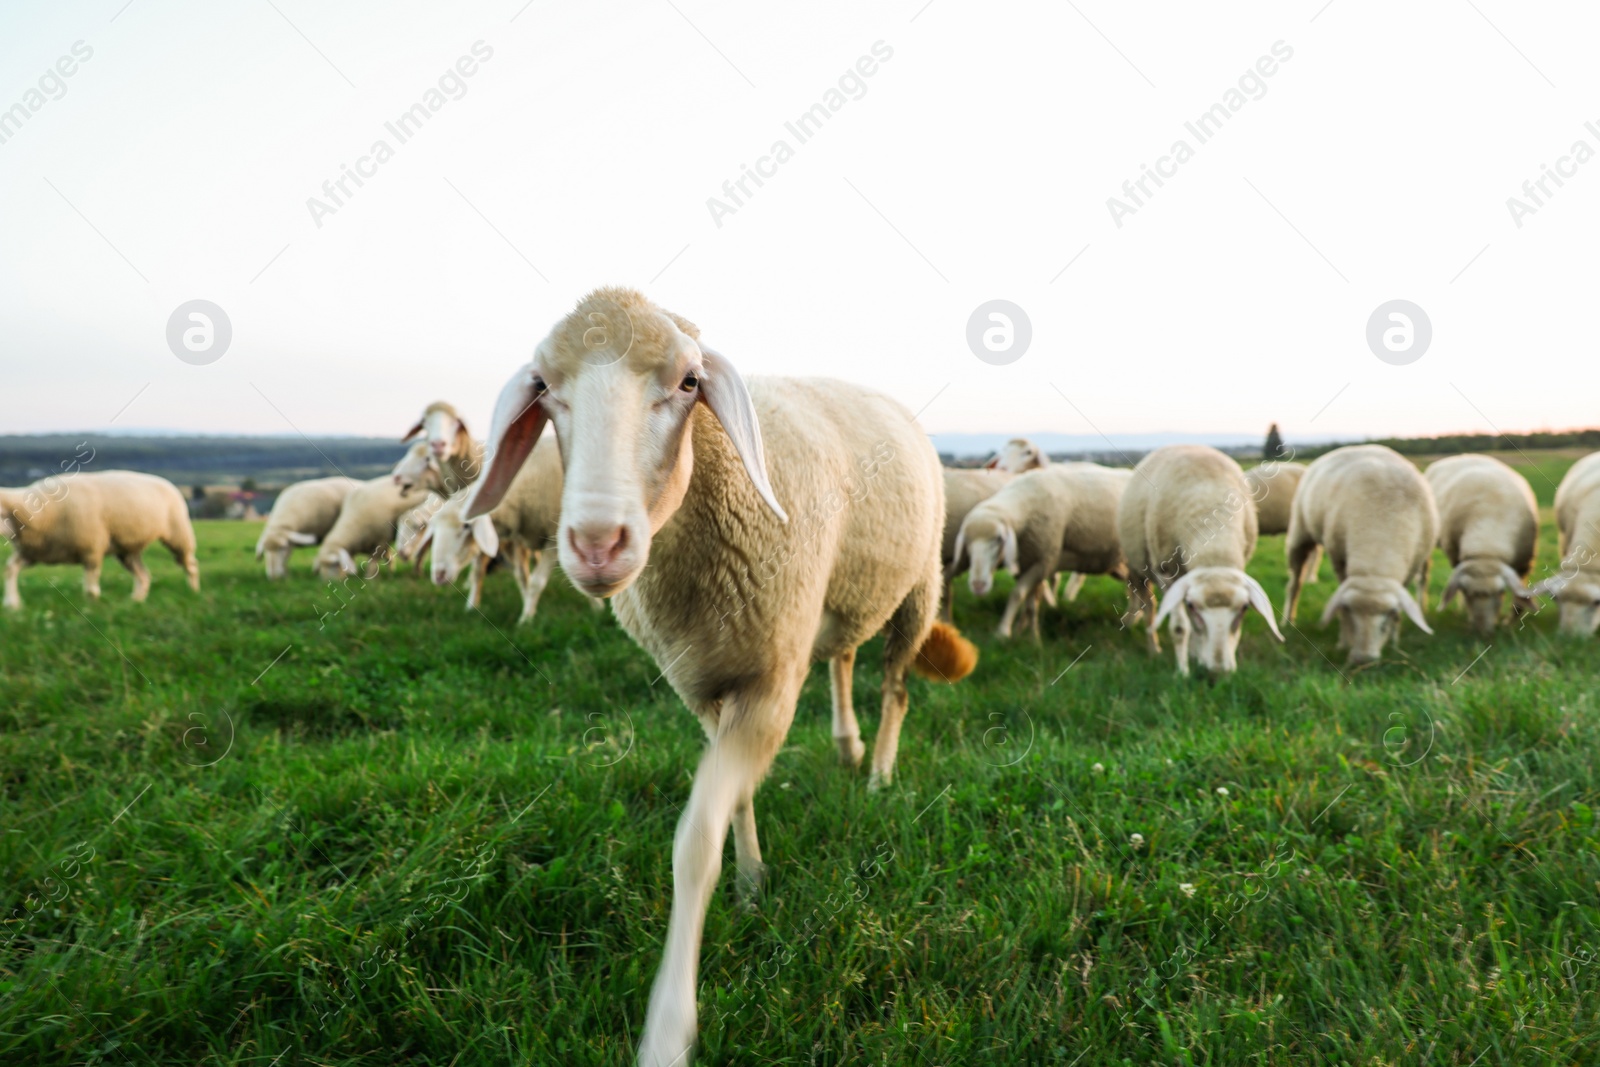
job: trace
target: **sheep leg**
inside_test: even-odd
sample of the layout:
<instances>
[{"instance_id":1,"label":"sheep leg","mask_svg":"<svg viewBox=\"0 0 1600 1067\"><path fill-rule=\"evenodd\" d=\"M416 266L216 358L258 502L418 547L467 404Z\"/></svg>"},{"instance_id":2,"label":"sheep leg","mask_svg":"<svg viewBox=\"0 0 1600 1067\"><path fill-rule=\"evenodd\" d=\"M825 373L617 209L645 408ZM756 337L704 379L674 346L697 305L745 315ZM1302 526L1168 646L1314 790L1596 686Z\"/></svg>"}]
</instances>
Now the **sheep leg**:
<instances>
[{"instance_id":1,"label":"sheep leg","mask_svg":"<svg viewBox=\"0 0 1600 1067\"><path fill-rule=\"evenodd\" d=\"M879 731L874 742L868 788L875 791L891 784L896 760L900 730L908 707L907 672L935 618L938 576L936 571L909 593L890 619L885 630L883 696Z\"/></svg>"},{"instance_id":2,"label":"sheep leg","mask_svg":"<svg viewBox=\"0 0 1600 1067\"><path fill-rule=\"evenodd\" d=\"M1189 648L1190 629L1186 621L1182 619L1179 612L1175 611L1171 616L1170 627L1178 671L1180 675L1187 677L1190 673Z\"/></svg>"},{"instance_id":3,"label":"sheep leg","mask_svg":"<svg viewBox=\"0 0 1600 1067\"><path fill-rule=\"evenodd\" d=\"M1019 610L1024 607L1025 602L1043 576L1043 565L1036 564L1026 570L1019 576L1009 597L996 633L1004 639L1012 636L1014 622Z\"/></svg>"},{"instance_id":4,"label":"sheep leg","mask_svg":"<svg viewBox=\"0 0 1600 1067\"><path fill-rule=\"evenodd\" d=\"M1320 544L1314 544L1307 558L1301 584L1316 584L1319 580L1319 574L1322 555L1322 548Z\"/></svg>"},{"instance_id":5,"label":"sheep leg","mask_svg":"<svg viewBox=\"0 0 1600 1067\"><path fill-rule=\"evenodd\" d=\"M637 1060L641 1067L681 1067L687 1063L696 1038L698 958L705 914L720 871L723 849L734 813L748 802L769 767L792 722L803 673L797 671L767 687L741 689L723 699L715 737L701 761L676 832L673 853L674 894L663 960L652 989ZM803 665L806 657L801 652L796 662Z\"/></svg>"},{"instance_id":6,"label":"sheep leg","mask_svg":"<svg viewBox=\"0 0 1600 1067\"><path fill-rule=\"evenodd\" d=\"M1080 572L1073 572L1068 575L1064 589L1064 599L1068 602L1075 602L1087 578L1087 574Z\"/></svg>"},{"instance_id":7,"label":"sheep leg","mask_svg":"<svg viewBox=\"0 0 1600 1067\"><path fill-rule=\"evenodd\" d=\"M856 651L851 649L830 660L829 668L832 702L832 733L839 750L840 763L847 767L854 768L859 766L865 751L858 722L853 709L852 690L853 668Z\"/></svg>"},{"instance_id":8,"label":"sheep leg","mask_svg":"<svg viewBox=\"0 0 1600 1067\"><path fill-rule=\"evenodd\" d=\"M1417 580L1415 598L1419 606L1425 615L1427 608L1427 595L1433 560L1431 549L1429 553L1423 560Z\"/></svg>"},{"instance_id":9,"label":"sheep leg","mask_svg":"<svg viewBox=\"0 0 1600 1067\"><path fill-rule=\"evenodd\" d=\"M84 562L84 568L83 587L86 595L92 599L98 599L101 594L100 578L103 561L102 557L96 556L88 559Z\"/></svg>"},{"instance_id":10,"label":"sheep leg","mask_svg":"<svg viewBox=\"0 0 1600 1067\"><path fill-rule=\"evenodd\" d=\"M754 910L764 882L766 868L762 862L753 804L753 796L746 796L733 812L732 826L735 842L738 896L743 906L748 910Z\"/></svg>"},{"instance_id":11,"label":"sheep leg","mask_svg":"<svg viewBox=\"0 0 1600 1067\"><path fill-rule=\"evenodd\" d=\"M134 586L131 598L133 602L142 602L146 600L150 586L151 578L149 570L142 558L142 553L136 552L122 555L118 557L119 561L134 577Z\"/></svg>"},{"instance_id":12,"label":"sheep leg","mask_svg":"<svg viewBox=\"0 0 1600 1067\"><path fill-rule=\"evenodd\" d=\"M1308 563L1320 563L1319 545L1315 541L1304 540L1291 543L1287 550L1287 561L1288 579L1281 622L1285 626L1291 625L1295 620L1301 588L1304 583Z\"/></svg>"},{"instance_id":13,"label":"sheep leg","mask_svg":"<svg viewBox=\"0 0 1600 1067\"><path fill-rule=\"evenodd\" d=\"M478 554L474 559L469 571L469 587L467 605L468 610L477 610L481 602L482 587L490 560L488 556L483 554Z\"/></svg>"},{"instance_id":14,"label":"sheep leg","mask_svg":"<svg viewBox=\"0 0 1600 1067\"><path fill-rule=\"evenodd\" d=\"M534 616L538 603L552 573L556 560L556 550L547 549L536 554L538 558L536 568L526 578L522 613L518 620L519 624L531 620Z\"/></svg>"},{"instance_id":15,"label":"sheep leg","mask_svg":"<svg viewBox=\"0 0 1600 1067\"><path fill-rule=\"evenodd\" d=\"M1146 579L1130 576L1126 579L1130 603L1128 612L1124 617L1124 623L1129 626L1137 624L1142 618L1146 622L1147 644L1151 654L1160 654L1159 636L1154 625L1156 604L1150 582Z\"/></svg>"},{"instance_id":16,"label":"sheep leg","mask_svg":"<svg viewBox=\"0 0 1600 1067\"><path fill-rule=\"evenodd\" d=\"M13 546L11 555L7 562L4 581L4 594L3 605L6 610L19 610L22 605L18 584L20 572L27 565L20 551Z\"/></svg>"},{"instance_id":17,"label":"sheep leg","mask_svg":"<svg viewBox=\"0 0 1600 1067\"><path fill-rule=\"evenodd\" d=\"M954 575L946 571L943 576L942 583L943 587L939 618L946 622L953 622L953 605Z\"/></svg>"}]
</instances>

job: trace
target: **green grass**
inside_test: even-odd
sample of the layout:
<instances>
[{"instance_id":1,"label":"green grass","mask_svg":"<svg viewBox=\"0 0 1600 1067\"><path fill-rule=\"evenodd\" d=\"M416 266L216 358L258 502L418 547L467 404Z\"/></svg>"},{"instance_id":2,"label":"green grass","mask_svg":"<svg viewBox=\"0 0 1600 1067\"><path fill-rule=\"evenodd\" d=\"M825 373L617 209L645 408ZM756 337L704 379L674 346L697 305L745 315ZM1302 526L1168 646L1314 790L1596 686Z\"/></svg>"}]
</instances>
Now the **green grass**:
<instances>
[{"instance_id":1,"label":"green grass","mask_svg":"<svg viewBox=\"0 0 1600 1067\"><path fill-rule=\"evenodd\" d=\"M1600 855L1595 676L1600 643L1557 638L1551 609L1499 634L1486 653L1451 610L1431 639L1410 628L1380 666L1353 674L1316 618L1333 585L1325 568L1282 647L1252 618L1236 676L1185 681L1115 622L1123 597L1114 582L1092 579L1079 602L1045 613L1043 645L993 639L1001 595L976 605L962 586L956 618L985 655L976 675L954 688L915 683L894 788L876 796L834 762L824 671L814 669L793 730L756 805L771 881L757 914L737 908L730 865L707 919L701 978L701 1064L1528 1064L1600 1062ZM319 624L333 603L299 556L292 581L269 585L251 556L255 525L200 525L204 592L192 596L169 560L154 558L151 601L128 604L129 577L108 566L102 602L85 604L76 569L36 568L24 574L25 610L0 622L0 1064L628 1064L666 928L673 829L703 740L698 726L612 619L554 582L533 625L515 630L516 592L506 575L491 576L482 615L408 574L384 575ZM855 684L869 745L876 727L877 643L864 650ZM1278 601L1283 587L1282 538L1264 538L1251 568ZM1535 458L1553 483L1570 460ZM1548 513L1541 564L1556 560Z\"/></svg>"}]
</instances>

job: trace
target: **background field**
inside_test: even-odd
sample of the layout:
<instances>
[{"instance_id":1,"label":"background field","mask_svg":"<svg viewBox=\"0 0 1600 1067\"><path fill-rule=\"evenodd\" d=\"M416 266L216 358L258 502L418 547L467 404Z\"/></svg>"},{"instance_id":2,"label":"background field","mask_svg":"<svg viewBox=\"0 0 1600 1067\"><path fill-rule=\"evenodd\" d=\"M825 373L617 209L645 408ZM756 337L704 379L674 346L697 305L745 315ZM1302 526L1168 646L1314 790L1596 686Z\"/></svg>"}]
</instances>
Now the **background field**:
<instances>
[{"instance_id":1,"label":"background field","mask_svg":"<svg viewBox=\"0 0 1600 1067\"><path fill-rule=\"evenodd\" d=\"M736 908L729 871L708 915L701 981L702 1064L1538 1064L1600 1062L1595 642L1558 639L1550 609L1482 644L1466 633L1458 610L1435 616L1436 638L1409 629L1380 666L1352 673L1317 618L1332 587L1326 566L1282 647L1252 617L1235 677L1184 682L1115 622L1123 597L1114 582L1092 579L1079 602L1045 615L1042 645L990 637L1002 600L958 595L957 620L984 650L978 673L955 688L915 682L895 787L880 796L834 764L824 671L814 669L794 729L757 801L771 882L758 913ZM75 568L26 571L23 611L0 622L0 1062L8 1064L617 1064L629 1062L668 916L672 830L702 743L699 728L612 619L554 583L533 626L513 630L517 596L508 576L492 576L482 613L404 572L335 597L298 556L292 581L269 586L251 556L256 524L202 523L200 596L155 552L150 603L128 604L129 576L108 565L102 603L85 604ZM1548 502L1571 455L1534 454L1525 467L1546 509L1540 573L1556 562ZM878 682L875 642L861 656L855 692L871 744ZM1278 602L1284 578L1281 537L1264 538L1251 569Z\"/></svg>"}]
</instances>

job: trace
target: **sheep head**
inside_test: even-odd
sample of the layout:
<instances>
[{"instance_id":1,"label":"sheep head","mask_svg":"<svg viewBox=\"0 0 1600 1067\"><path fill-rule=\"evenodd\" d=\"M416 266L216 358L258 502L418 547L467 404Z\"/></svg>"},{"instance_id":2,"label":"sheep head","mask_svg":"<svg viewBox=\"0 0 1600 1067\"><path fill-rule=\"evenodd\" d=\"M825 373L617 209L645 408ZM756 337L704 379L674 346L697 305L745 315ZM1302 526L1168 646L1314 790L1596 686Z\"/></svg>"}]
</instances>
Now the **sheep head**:
<instances>
[{"instance_id":1,"label":"sheep head","mask_svg":"<svg viewBox=\"0 0 1600 1067\"><path fill-rule=\"evenodd\" d=\"M1189 571L1175 581L1167 590L1152 626L1156 628L1171 614L1174 626L1187 626L1192 632L1191 652L1208 671L1219 674L1230 673L1237 668L1237 650L1246 613L1253 608L1265 618L1273 634L1280 642L1284 640L1277 627L1270 599L1259 583L1242 570L1233 567L1205 566Z\"/></svg>"},{"instance_id":2,"label":"sheep head","mask_svg":"<svg viewBox=\"0 0 1600 1067\"><path fill-rule=\"evenodd\" d=\"M1533 593L1523 585L1522 580L1510 566L1500 560L1484 558L1462 559L1453 571L1442 594L1440 606L1446 606L1458 593L1463 597L1471 628L1480 635L1488 635L1496 628L1505 593L1510 592L1523 608L1531 606Z\"/></svg>"},{"instance_id":3,"label":"sheep head","mask_svg":"<svg viewBox=\"0 0 1600 1067\"><path fill-rule=\"evenodd\" d=\"M499 551L498 535L489 516L483 515L471 520L464 519L460 502L453 501L443 507L429 520L428 535L431 540L430 572L433 583L440 586L454 584L462 572L473 564L481 554L493 558Z\"/></svg>"},{"instance_id":4,"label":"sheep head","mask_svg":"<svg viewBox=\"0 0 1600 1067\"><path fill-rule=\"evenodd\" d=\"M444 488L443 478L438 459L430 451L430 442L416 442L406 453L393 469L392 474L393 482L400 490L402 496L408 495L411 490L419 485L432 492L442 492Z\"/></svg>"},{"instance_id":5,"label":"sheep head","mask_svg":"<svg viewBox=\"0 0 1600 1067\"><path fill-rule=\"evenodd\" d=\"M1017 438L1008 442L992 460L986 465L988 469L996 469L1017 474L1048 466L1050 461L1047 455L1036 445L1027 439Z\"/></svg>"},{"instance_id":6,"label":"sheep head","mask_svg":"<svg viewBox=\"0 0 1600 1067\"><path fill-rule=\"evenodd\" d=\"M1369 576L1353 576L1342 582L1326 605L1321 621L1324 626L1337 614L1340 622L1340 646L1348 650L1348 663L1355 666L1380 660L1383 647L1391 638L1397 641L1402 613L1426 633L1432 634L1419 605L1400 581L1388 578Z\"/></svg>"},{"instance_id":7,"label":"sheep head","mask_svg":"<svg viewBox=\"0 0 1600 1067\"><path fill-rule=\"evenodd\" d=\"M760 429L750 394L732 362L698 340L698 329L629 290L603 289L588 295L537 347L532 361L513 376L498 399L489 441L491 460L466 505L467 519L487 513L500 500L549 421L558 435L565 476L558 539L559 562L570 579L590 596L609 597L629 587L647 563L652 538L680 507L695 463L690 428L696 407L703 404L720 425L757 493L780 522L788 519L768 480Z\"/></svg>"},{"instance_id":8,"label":"sheep head","mask_svg":"<svg viewBox=\"0 0 1600 1067\"><path fill-rule=\"evenodd\" d=\"M439 461L460 455L469 455L471 450L471 439L464 422L451 404L441 401L436 401L425 408L423 415L401 440L409 441L420 435L424 437L426 451Z\"/></svg>"},{"instance_id":9,"label":"sheep head","mask_svg":"<svg viewBox=\"0 0 1600 1067\"><path fill-rule=\"evenodd\" d=\"M984 597L992 590L996 572L1002 569L1009 570L1015 577L1019 569L1017 534L1008 523L979 507L968 513L958 533L954 553L955 560L958 565L964 553L970 557L968 577L970 589L975 596Z\"/></svg>"},{"instance_id":10,"label":"sheep head","mask_svg":"<svg viewBox=\"0 0 1600 1067\"><path fill-rule=\"evenodd\" d=\"M1578 571L1560 574L1537 584L1530 592L1554 598L1559 607L1559 632L1579 637L1592 635L1600 625L1600 579L1590 573Z\"/></svg>"}]
</instances>

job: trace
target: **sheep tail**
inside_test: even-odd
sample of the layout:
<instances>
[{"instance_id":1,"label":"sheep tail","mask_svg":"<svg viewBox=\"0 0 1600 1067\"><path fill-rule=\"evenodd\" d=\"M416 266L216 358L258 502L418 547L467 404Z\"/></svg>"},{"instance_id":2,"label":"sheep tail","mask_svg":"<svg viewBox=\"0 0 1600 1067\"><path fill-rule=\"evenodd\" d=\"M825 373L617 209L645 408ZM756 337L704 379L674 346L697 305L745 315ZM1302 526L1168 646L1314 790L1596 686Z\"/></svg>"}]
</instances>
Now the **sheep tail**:
<instances>
[{"instance_id":1,"label":"sheep tail","mask_svg":"<svg viewBox=\"0 0 1600 1067\"><path fill-rule=\"evenodd\" d=\"M929 680L953 683L961 680L972 672L978 661L978 649L952 625L941 621L936 621L921 645L911 665L916 673Z\"/></svg>"}]
</instances>

